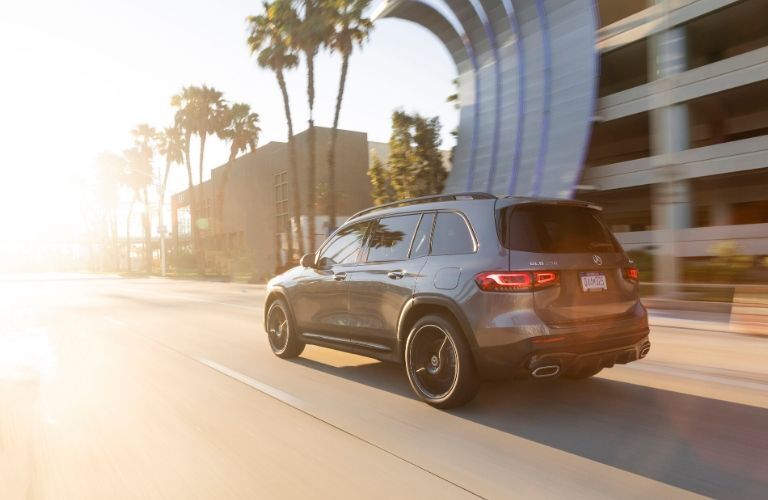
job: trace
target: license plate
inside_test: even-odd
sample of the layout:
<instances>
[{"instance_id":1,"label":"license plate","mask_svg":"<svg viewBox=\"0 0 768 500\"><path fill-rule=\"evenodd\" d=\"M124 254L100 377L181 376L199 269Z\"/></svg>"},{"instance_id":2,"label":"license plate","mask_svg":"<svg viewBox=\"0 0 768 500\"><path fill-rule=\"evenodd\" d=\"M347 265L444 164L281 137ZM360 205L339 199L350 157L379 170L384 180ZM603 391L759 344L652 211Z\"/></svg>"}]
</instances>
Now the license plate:
<instances>
[{"instance_id":1,"label":"license plate","mask_svg":"<svg viewBox=\"0 0 768 500\"><path fill-rule=\"evenodd\" d=\"M607 290L607 283L605 274L601 272L586 272L580 274L581 285L584 292L598 292Z\"/></svg>"}]
</instances>

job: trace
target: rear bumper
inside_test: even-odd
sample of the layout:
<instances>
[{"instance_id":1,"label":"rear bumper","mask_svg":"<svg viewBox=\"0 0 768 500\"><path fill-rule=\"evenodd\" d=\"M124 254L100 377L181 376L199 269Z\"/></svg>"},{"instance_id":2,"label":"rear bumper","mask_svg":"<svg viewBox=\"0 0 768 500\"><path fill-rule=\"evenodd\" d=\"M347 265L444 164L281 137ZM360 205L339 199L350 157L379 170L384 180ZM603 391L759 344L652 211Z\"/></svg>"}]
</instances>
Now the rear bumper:
<instances>
[{"instance_id":1,"label":"rear bumper","mask_svg":"<svg viewBox=\"0 0 768 500\"><path fill-rule=\"evenodd\" d=\"M617 335L571 334L555 340L559 337L533 337L509 345L483 348L479 349L476 354L476 363L481 376L489 378L503 378L513 376L526 377L539 367L555 365L559 367L558 374L590 368L606 368L618 364L624 364L644 358L650 348L649 329L646 327L639 330Z\"/></svg>"}]
</instances>

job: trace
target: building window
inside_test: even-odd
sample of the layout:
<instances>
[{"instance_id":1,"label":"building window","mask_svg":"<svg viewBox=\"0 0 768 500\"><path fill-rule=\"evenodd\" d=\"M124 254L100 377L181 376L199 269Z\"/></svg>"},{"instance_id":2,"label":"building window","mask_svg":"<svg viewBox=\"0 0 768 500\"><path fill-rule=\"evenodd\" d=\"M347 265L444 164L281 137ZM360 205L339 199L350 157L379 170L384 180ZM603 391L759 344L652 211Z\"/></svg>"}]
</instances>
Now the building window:
<instances>
[{"instance_id":1,"label":"building window","mask_svg":"<svg viewBox=\"0 0 768 500\"><path fill-rule=\"evenodd\" d=\"M768 200L764 200L760 201L755 201L734 203L732 206L732 220L734 225L751 224L761 224L768 223Z\"/></svg>"},{"instance_id":2,"label":"building window","mask_svg":"<svg viewBox=\"0 0 768 500\"><path fill-rule=\"evenodd\" d=\"M191 215L189 207L182 207L177 210L178 232L179 237L186 238L191 235Z\"/></svg>"},{"instance_id":3,"label":"building window","mask_svg":"<svg viewBox=\"0 0 768 500\"><path fill-rule=\"evenodd\" d=\"M275 197L277 225L277 234L286 233L289 229L288 187L288 175L286 171L274 175L274 181Z\"/></svg>"}]
</instances>

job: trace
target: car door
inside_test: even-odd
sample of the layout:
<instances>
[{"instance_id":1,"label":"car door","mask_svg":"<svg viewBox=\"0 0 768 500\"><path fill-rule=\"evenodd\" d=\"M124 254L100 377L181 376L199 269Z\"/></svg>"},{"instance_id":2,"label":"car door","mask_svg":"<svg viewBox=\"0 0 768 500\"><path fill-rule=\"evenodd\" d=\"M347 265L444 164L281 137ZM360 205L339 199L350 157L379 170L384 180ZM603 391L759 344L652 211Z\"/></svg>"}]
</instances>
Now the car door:
<instances>
[{"instance_id":1,"label":"car door","mask_svg":"<svg viewBox=\"0 0 768 500\"><path fill-rule=\"evenodd\" d=\"M299 330L305 333L325 334L348 337L350 324L349 313L348 276L357 263L370 223L367 221L342 228L329 239L318 252L314 268L306 268L297 281L292 301L293 311Z\"/></svg>"},{"instance_id":2,"label":"car door","mask_svg":"<svg viewBox=\"0 0 768 500\"><path fill-rule=\"evenodd\" d=\"M367 246L359 262L350 275L349 287L350 301L350 320L354 324L353 339L367 342L392 350L396 344L398 319L403 306L411 298L415 284L426 261L434 214L429 212L383 217L372 224Z\"/></svg>"}]
</instances>

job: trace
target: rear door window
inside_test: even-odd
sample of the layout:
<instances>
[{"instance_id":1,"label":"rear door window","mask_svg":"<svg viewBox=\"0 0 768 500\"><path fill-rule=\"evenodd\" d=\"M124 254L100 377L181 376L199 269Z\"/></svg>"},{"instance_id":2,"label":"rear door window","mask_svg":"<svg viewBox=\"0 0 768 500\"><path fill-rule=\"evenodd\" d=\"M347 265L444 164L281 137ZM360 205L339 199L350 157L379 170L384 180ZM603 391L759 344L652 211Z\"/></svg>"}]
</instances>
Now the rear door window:
<instances>
[{"instance_id":1,"label":"rear door window","mask_svg":"<svg viewBox=\"0 0 768 500\"><path fill-rule=\"evenodd\" d=\"M376 222L370 239L367 262L381 262L403 260L407 259L410 246L420 218L419 214L389 217L380 219Z\"/></svg>"},{"instance_id":2,"label":"rear door window","mask_svg":"<svg viewBox=\"0 0 768 500\"><path fill-rule=\"evenodd\" d=\"M453 255L475 253L475 243L470 230L464 218L456 213L450 212L439 212L437 216L433 233L431 251L431 255Z\"/></svg>"},{"instance_id":3,"label":"rear door window","mask_svg":"<svg viewBox=\"0 0 768 500\"><path fill-rule=\"evenodd\" d=\"M509 209L507 215L506 234L504 238L507 247L511 250L542 253L584 253L617 252L622 250L613 236L600 219L597 211L584 207L538 205L524 205Z\"/></svg>"}]
</instances>

